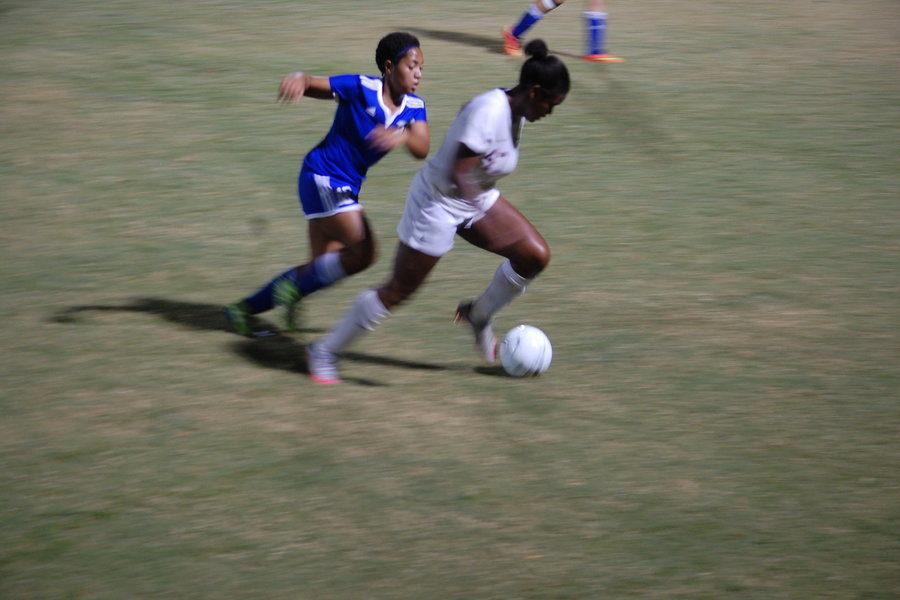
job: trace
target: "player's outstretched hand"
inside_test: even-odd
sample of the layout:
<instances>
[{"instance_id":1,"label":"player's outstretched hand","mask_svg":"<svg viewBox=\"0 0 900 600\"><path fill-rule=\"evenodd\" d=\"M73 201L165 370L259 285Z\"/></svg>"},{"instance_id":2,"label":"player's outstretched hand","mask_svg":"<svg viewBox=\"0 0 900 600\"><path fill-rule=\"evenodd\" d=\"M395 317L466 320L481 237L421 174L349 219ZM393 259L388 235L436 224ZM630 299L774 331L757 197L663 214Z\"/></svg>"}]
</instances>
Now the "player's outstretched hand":
<instances>
[{"instance_id":1,"label":"player's outstretched hand","mask_svg":"<svg viewBox=\"0 0 900 600\"><path fill-rule=\"evenodd\" d=\"M279 87L278 100L284 103L295 103L301 100L307 88L307 78L305 74L301 72L296 72L288 75L283 78Z\"/></svg>"},{"instance_id":2,"label":"player's outstretched hand","mask_svg":"<svg viewBox=\"0 0 900 600\"><path fill-rule=\"evenodd\" d=\"M368 134L367 139L371 147L382 152L387 152L405 143L406 133L405 129L394 127L385 128L384 126L378 125Z\"/></svg>"}]
</instances>

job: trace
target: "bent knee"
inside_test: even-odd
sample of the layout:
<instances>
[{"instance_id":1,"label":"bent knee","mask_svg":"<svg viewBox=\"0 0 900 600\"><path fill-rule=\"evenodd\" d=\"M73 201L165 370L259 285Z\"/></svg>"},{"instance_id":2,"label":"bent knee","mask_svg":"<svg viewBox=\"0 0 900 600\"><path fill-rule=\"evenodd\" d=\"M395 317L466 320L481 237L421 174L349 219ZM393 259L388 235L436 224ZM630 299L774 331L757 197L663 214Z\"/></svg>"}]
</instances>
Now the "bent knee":
<instances>
[{"instance_id":1,"label":"bent knee","mask_svg":"<svg viewBox=\"0 0 900 600\"><path fill-rule=\"evenodd\" d=\"M532 256L532 259L540 271L544 270L549 264L551 257L551 251L548 244L542 240L539 244L535 245Z\"/></svg>"},{"instance_id":2,"label":"bent knee","mask_svg":"<svg viewBox=\"0 0 900 600\"><path fill-rule=\"evenodd\" d=\"M522 276L530 279L536 276L546 268L550 262L551 254L549 246L543 239L538 240L530 240L526 246L520 249L519 255L512 262L514 270Z\"/></svg>"},{"instance_id":3,"label":"bent knee","mask_svg":"<svg viewBox=\"0 0 900 600\"><path fill-rule=\"evenodd\" d=\"M341 252L342 256L341 261L345 271L349 275L361 272L375 263L377 259L377 250L375 242L372 238L367 238L358 243L345 247Z\"/></svg>"}]
</instances>

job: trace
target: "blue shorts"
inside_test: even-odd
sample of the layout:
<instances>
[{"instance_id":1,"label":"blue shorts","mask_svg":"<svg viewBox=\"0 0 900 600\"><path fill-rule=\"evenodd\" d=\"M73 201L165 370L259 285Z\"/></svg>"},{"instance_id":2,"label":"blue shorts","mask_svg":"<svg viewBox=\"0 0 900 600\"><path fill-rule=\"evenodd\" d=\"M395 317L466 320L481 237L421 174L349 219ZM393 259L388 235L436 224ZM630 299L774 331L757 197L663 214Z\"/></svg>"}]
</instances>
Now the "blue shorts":
<instances>
[{"instance_id":1,"label":"blue shorts","mask_svg":"<svg viewBox=\"0 0 900 600\"><path fill-rule=\"evenodd\" d=\"M321 218L343 212L363 210L359 201L358 194L351 185L327 176L317 174L303 167L300 172L298 178L298 193L302 209L307 219Z\"/></svg>"}]
</instances>

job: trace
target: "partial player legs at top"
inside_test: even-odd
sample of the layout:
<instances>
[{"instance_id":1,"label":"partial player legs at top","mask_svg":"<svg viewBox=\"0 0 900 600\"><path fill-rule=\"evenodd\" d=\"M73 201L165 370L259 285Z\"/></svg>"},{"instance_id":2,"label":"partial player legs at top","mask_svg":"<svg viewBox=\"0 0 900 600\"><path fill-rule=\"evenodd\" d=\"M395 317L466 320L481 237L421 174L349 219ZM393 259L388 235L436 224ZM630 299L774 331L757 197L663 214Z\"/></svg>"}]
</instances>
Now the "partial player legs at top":
<instances>
[{"instance_id":1,"label":"partial player legs at top","mask_svg":"<svg viewBox=\"0 0 900 600\"><path fill-rule=\"evenodd\" d=\"M564 3L565 0L536 0L522 15L517 23L513 26L503 30L504 44L504 51L507 55L516 56L522 56L521 37L548 13Z\"/></svg>"},{"instance_id":2,"label":"partial player legs at top","mask_svg":"<svg viewBox=\"0 0 900 600\"><path fill-rule=\"evenodd\" d=\"M585 35L586 43L585 53L581 58L591 62L622 62L622 59L611 55L607 52L605 43L607 24L607 13L603 0L588 0L585 4L584 18L586 31ZM516 24L503 30L504 52L511 56L522 56L521 40L523 35L548 13L563 4L566 0L536 0L522 15Z\"/></svg>"},{"instance_id":3,"label":"partial player legs at top","mask_svg":"<svg viewBox=\"0 0 900 600\"><path fill-rule=\"evenodd\" d=\"M588 4L584 13L586 32L586 50L582 58L587 61L592 62L615 63L623 62L621 58L608 53L606 49L607 13L602 0L591 0Z\"/></svg>"}]
</instances>

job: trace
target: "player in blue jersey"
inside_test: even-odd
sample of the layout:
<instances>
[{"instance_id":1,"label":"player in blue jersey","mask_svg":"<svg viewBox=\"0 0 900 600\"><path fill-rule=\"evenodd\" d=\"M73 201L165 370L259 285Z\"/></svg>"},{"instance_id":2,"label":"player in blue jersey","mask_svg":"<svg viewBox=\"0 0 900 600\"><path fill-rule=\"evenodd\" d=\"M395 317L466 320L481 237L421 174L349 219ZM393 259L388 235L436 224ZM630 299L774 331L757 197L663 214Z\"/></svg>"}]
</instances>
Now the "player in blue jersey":
<instances>
[{"instance_id":1,"label":"player in blue jersey","mask_svg":"<svg viewBox=\"0 0 900 600\"><path fill-rule=\"evenodd\" d=\"M337 100L338 105L331 129L320 143L305 156L298 176L298 190L301 206L307 220L311 250L311 261L281 273L257 291L238 302L225 307L225 314L234 329L242 335L253 336L249 317L281 305L287 308L287 328L293 329L294 307L301 298L369 267L375 261L375 240L359 199L360 189L369 168L394 148L404 146L416 159L424 159L429 152L430 136L424 100L414 94L421 80L424 58L418 39L409 33L395 31L379 40L375 58L381 77L353 74L325 77L296 72L285 77L280 84L279 101L296 103L303 97Z\"/></svg>"}]
</instances>

